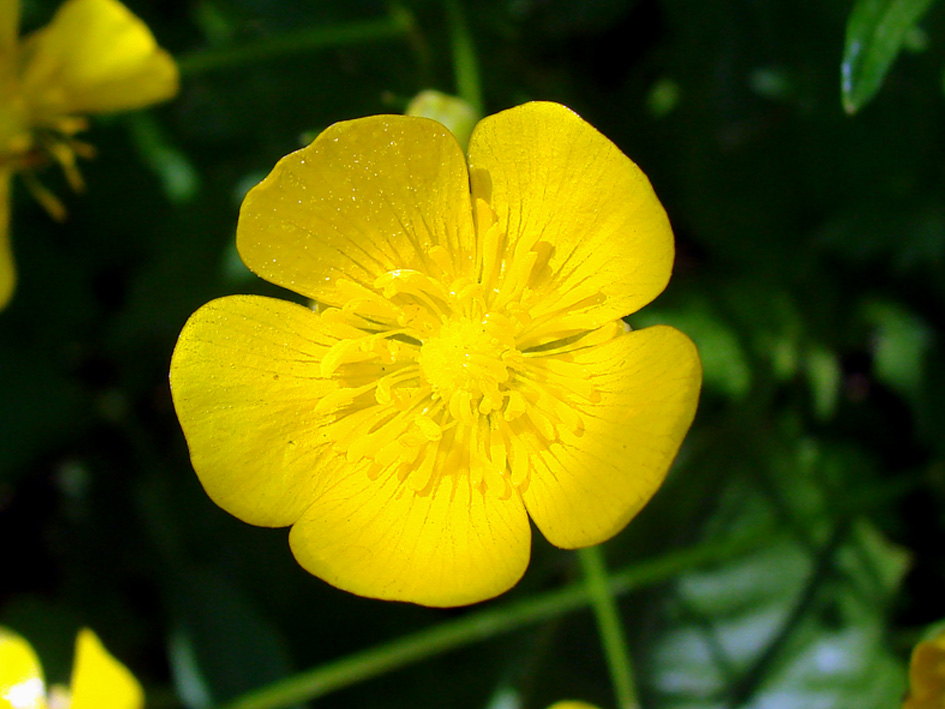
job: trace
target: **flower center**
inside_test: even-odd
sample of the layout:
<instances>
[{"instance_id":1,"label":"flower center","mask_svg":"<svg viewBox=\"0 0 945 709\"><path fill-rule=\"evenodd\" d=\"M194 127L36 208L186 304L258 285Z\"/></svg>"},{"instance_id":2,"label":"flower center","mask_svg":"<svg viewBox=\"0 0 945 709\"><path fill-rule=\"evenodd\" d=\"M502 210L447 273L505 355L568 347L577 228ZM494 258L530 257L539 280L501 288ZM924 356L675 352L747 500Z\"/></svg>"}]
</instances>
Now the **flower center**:
<instances>
[{"instance_id":1,"label":"flower center","mask_svg":"<svg viewBox=\"0 0 945 709\"><path fill-rule=\"evenodd\" d=\"M478 321L466 318L450 320L443 324L438 333L424 342L419 353L419 363L423 377L432 388L434 397L443 399L454 418L465 420L477 414L487 414L502 407L504 385L510 379L509 364L518 354L510 331L487 315Z\"/></svg>"}]
</instances>

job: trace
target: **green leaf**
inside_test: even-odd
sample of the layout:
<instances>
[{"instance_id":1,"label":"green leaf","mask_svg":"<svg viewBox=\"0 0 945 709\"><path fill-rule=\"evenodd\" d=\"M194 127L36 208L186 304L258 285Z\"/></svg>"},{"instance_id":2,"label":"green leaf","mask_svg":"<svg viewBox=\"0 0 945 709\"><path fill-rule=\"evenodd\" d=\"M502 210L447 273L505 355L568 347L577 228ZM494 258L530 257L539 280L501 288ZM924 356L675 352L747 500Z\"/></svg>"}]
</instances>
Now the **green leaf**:
<instances>
[{"instance_id":1,"label":"green leaf","mask_svg":"<svg viewBox=\"0 0 945 709\"><path fill-rule=\"evenodd\" d=\"M813 403L814 413L818 420L825 421L830 419L834 415L840 395L842 376L839 359L836 354L821 346L812 346L806 354L805 363L805 372L811 392Z\"/></svg>"},{"instance_id":2,"label":"green leaf","mask_svg":"<svg viewBox=\"0 0 945 709\"><path fill-rule=\"evenodd\" d=\"M56 361L39 348L30 347L28 343L11 341L0 344L0 372L2 376L3 395L0 399L0 485L13 483L35 457L79 436L88 428L90 400L73 379L63 375Z\"/></svg>"},{"instance_id":3,"label":"green leaf","mask_svg":"<svg viewBox=\"0 0 945 709\"><path fill-rule=\"evenodd\" d=\"M128 124L134 144L148 166L161 181L165 194L172 203L179 204L187 203L196 197L200 187L200 176L195 166L183 151L173 145L159 123L149 114L142 112L128 118Z\"/></svg>"},{"instance_id":4,"label":"green leaf","mask_svg":"<svg viewBox=\"0 0 945 709\"><path fill-rule=\"evenodd\" d=\"M904 689L905 669L886 638L886 617L909 564L908 554L888 541L866 518L844 511L831 481L856 468L856 456L812 442L800 444L782 460L771 440L759 444L772 460L767 480L746 470L721 492L716 511L708 521L708 537L738 521L763 526L790 519L786 532L772 536L768 545L751 554L716 566L683 573L665 607L665 628L661 628L644 677L650 682L655 705L671 709L743 706L838 707L876 708L896 706Z\"/></svg>"},{"instance_id":5,"label":"green leaf","mask_svg":"<svg viewBox=\"0 0 945 709\"><path fill-rule=\"evenodd\" d=\"M174 627L169 644L171 668L177 691L185 706L197 709L212 707L226 700L289 675L292 669L281 635L259 612L241 590L211 570L191 569L173 585L170 598L174 616Z\"/></svg>"},{"instance_id":6,"label":"green leaf","mask_svg":"<svg viewBox=\"0 0 945 709\"><path fill-rule=\"evenodd\" d=\"M841 67L841 84L843 107L848 114L853 114L868 102L879 89L886 75L908 36L910 30L932 4L933 0L858 0L848 19L844 52Z\"/></svg>"},{"instance_id":7,"label":"green leaf","mask_svg":"<svg viewBox=\"0 0 945 709\"><path fill-rule=\"evenodd\" d=\"M873 365L876 378L910 401L917 402L926 384L923 375L926 370L926 359L934 340L932 328L920 317L906 308L891 300L870 300L863 306L863 319L873 327Z\"/></svg>"}]
</instances>

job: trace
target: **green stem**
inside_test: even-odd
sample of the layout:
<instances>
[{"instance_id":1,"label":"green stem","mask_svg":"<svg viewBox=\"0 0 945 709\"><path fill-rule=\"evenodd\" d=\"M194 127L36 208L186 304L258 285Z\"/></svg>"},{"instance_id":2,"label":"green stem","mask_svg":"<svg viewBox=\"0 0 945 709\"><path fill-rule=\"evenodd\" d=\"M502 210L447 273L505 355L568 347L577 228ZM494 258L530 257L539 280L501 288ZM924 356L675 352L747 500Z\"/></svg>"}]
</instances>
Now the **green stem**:
<instances>
[{"instance_id":1,"label":"green stem","mask_svg":"<svg viewBox=\"0 0 945 709\"><path fill-rule=\"evenodd\" d=\"M640 706L635 685L632 662L615 599L614 593L610 585L601 545L578 549L578 556L584 576L588 594L595 614L617 701L617 706L621 709L639 709Z\"/></svg>"},{"instance_id":2,"label":"green stem","mask_svg":"<svg viewBox=\"0 0 945 709\"><path fill-rule=\"evenodd\" d=\"M445 4L449 22L455 74L458 95L472 107L477 116L482 116L484 109L481 87L479 68L475 50L465 13L461 0L446 0Z\"/></svg>"},{"instance_id":3,"label":"green stem","mask_svg":"<svg viewBox=\"0 0 945 709\"><path fill-rule=\"evenodd\" d=\"M309 27L297 31L284 33L238 46L203 50L181 57L177 61L181 75L189 77L212 71L251 65L261 61L329 48L402 38L413 32L413 19L403 10L392 14L386 18L322 27Z\"/></svg>"},{"instance_id":4,"label":"green stem","mask_svg":"<svg viewBox=\"0 0 945 709\"><path fill-rule=\"evenodd\" d=\"M456 620L446 622L325 664L239 697L225 705L221 709L274 709L308 701L444 652L497 636L587 606L591 599L585 583L576 583L564 589L529 598L518 602L477 612ZM610 593L617 594L664 582L684 570L736 557L770 542L774 532L766 528L756 533L721 542L705 543L638 564L612 576L606 583Z\"/></svg>"}]
</instances>

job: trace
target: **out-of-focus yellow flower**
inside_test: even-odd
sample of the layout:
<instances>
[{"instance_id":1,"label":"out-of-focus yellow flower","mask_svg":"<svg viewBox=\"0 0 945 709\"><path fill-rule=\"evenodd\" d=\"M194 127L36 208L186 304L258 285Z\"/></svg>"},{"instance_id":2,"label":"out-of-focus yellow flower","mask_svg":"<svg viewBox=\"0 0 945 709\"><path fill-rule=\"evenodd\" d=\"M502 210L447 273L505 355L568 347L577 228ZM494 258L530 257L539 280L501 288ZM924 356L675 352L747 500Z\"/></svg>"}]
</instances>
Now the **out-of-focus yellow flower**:
<instances>
[{"instance_id":1,"label":"out-of-focus yellow flower","mask_svg":"<svg viewBox=\"0 0 945 709\"><path fill-rule=\"evenodd\" d=\"M910 667L910 693L902 709L945 709L945 628L932 638L918 643L913 652Z\"/></svg>"},{"instance_id":2,"label":"out-of-focus yellow flower","mask_svg":"<svg viewBox=\"0 0 945 709\"><path fill-rule=\"evenodd\" d=\"M658 489L694 416L702 374L692 341L673 328L661 326L630 332L621 319L657 297L669 280L675 248L668 220L645 175L607 139L565 106L537 101L483 119L472 134L467 161L454 137L435 120L404 116L377 116L333 124L309 146L282 159L267 178L249 193L241 210L236 243L244 262L259 275L317 302L317 309L266 297L234 296L213 301L194 313L182 332L171 363L171 390L196 472L213 501L252 525L291 526L290 546L302 567L340 588L365 596L439 606L466 604L494 597L518 582L531 554L529 516L551 543L567 549L598 544L619 532Z\"/></svg>"},{"instance_id":3,"label":"out-of-focus yellow flower","mask_svg":"<svg viewBox=\"0 0 945 709\"><path fill-rule=\"evenodd\" d=\"M126 668L107 652L95 634L89 629L82 629L77 637L74 663L70 688L53 686L48 693L40 664L32 648L26 640L6 628L0 627L0 709L102 709L140 709L144 703L143 691L135 678Z\"/></svg>"},{"instance_id":4,"label":"out-of-focus yellow flower","mask_svg":"<svg viewBox=\"0 0 945 709\"><path fill-rule=\"evenodd\" d=\"M598 709L596 706L579 700L566 700L557 702L549 707L548 709Z\"/></svg>"},{"instance_id":5,"label":"out-of-focus yellow flower","mask_svg":"<svg viewBox=\"0 0 945 709\"><path fill-rule=\"evenodd\" d=\"M19 0L1 0L0 5L0 309L7 304L15 284L15 271L9 239L10 181L14 172L24 173L32 192L55 217L62 214L61 204L35 181L32 170L50 161L60 164L72 186L79 189L82 182L75 165L76 156L89 155L92 149L74 137L87 127L83 115L138 108L172 97L178 89L178 72L172 57L158 47L148 28L117 0L66 0L48 25L21 40L17 39Z\"/></svg>"}]
</instances>

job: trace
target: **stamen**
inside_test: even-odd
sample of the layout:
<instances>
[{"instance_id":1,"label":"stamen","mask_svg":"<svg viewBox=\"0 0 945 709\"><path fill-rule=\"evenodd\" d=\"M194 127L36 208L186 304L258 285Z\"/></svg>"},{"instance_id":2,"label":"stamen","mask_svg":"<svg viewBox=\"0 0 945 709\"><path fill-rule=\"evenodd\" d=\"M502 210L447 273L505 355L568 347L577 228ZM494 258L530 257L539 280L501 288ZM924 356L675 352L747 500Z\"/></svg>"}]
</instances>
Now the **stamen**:
<instances>
[{"instance_id":1,"label":"stamen","mask_svg":"<svg viewBox=\"0 0 945 709\"><path fill-rule=\"evenodd\" d=\"M511 266L502 275L501 283L493 307L500 309L504 308L510 301L521 298L525 292L531 271L537 261L538 255L535 251L529 251L520 258L513 259Z\"/></svg>"},{"instance_id":2,"label":"stamen","mask_svg":"<svg viewBox=\"0 0 945 709\"><path fill-rule=\"evenodd\" d=\"M394 324L402 314L401 310L369 288L350 280L340 279L334 283L339 294L345 301L343 312L355 313L364 319L376 321L380 324Z\"/></svg>"},{"instance_id":3,"label":"stamen","mask_svg":"<svg viewBox=\"0 0 945 709\"><path fill-rule=\"evenodd\" d=\"M442 438L443 432L442 428L430 417L423 415L419 415L414 418L413 423L418 427L427 440L433 442L438 441Z\"/></svg>"},{"instance_id":4,"label":"stamen","mask_svg":"<svg viewBox=\"0 0 945 709\"><path fill-rule=\"evenodd\" d=\"M421 461L419 466L412 470L408 471L406 480L411 489L420 494L431 486L438 458L444 457L441 451L450 450L452 441L443 441L438 443L431 443L424 446L419 456Z\"/></svg>"},{"instance_id":5,"label":"stamen","mask_svg":"<svg viewBox=\"0 0 945 709\"><path fill-rule=\"evenodd\" d=\"M84 182L78 169L76 162L76 155L72 148L65 142L57 141L53 141L47 147L48 151L60 166L71 188L76 192L80 192L84 190Z\"/></svg>"},{"instance_id":6,"label":"stamen","mask_svg":"<svg viewBox=\"0 0 945 709\"><path fill-rule=\"evenodd\" d=\"M492 291L500 271L503 258L501 246L505 244L505 235L496 222L496 215L489 205L480 199L476 199L476 206L475 215L477 234L477 270L480 283L486 291Z\"/></svg>"},{"instance_id":7,"label":"stamen","mask_svg":"<svg viewBox=\"0 0 945 709\"><path fill-rule=\"evenodd\" d=\"M530 453L526 445L526 434L522 431L513 431L510 425L503 419L499 418L497 422L499 430L506 445L512 485L519 488L526 484L530 470L529 457Z\"/></svg>"},{"instance_id":8,"label":"stamen","mask_svg":"<svg viewBox=\"0 0 945 709\"><path fill-rule=\"evenodd\" d=\"M377 278L373 284L375 288L382 288L385 297L391 299L399 295L410 295L426 305L432 314L448 315L449 311L445 306L449 298L447 291L441 284L422 273L408 269L399 269L385 273Z\"/></svg>"},{"instance_id":9,"label":"stamen","mask_svg":"<svg viewBox=\"0 0 945 709\"><path fill-rule=\"evenodd\" d=\"M535 429L542 437L549 444L557 439L557 431L553 421L542 411L536 400L525 412L525 416L529 419Z\"/></svg>"},{"instance_id":10,"label":"stamen","mask_svg":"<svg viewBox=\"0 0 945 709\"><path fill-rule=\"evenodd\" d=\"M327 353L323 356L320 366L321 377L330 378L342 364L347 364L368 361L376 357L376 353L372 347L374 336L365 336L354 339L340 340L330 347Z\"/></svg>"},{"instance_id":11,"label":"stamen","mask_svg":"<svg viewBox=\"0 0 945 709\"><path fill-rule=\"evenodd\" d=\"M21 174L30 193L40 204L53 219L60 222L64 221L67 215L67 211L62 203L55 195L39 182L33 173L28 171Z\"/></svg>"},{"instance_id":12,"label":"stamen","mask_svg":"<svg viewBox=\"0 0 945 709\"><path fill-rule=\"evenodd\" d=\"M442 245L436 245L430 249L427 255L440 270L442 275L445 276L447 281L452 281L455 277L454 267L449 253Z\"/></svg>"}]
</instances>

